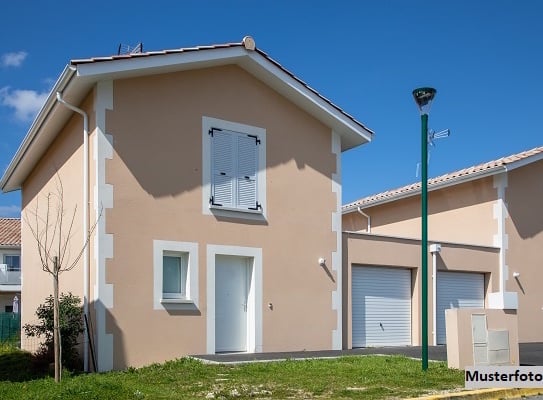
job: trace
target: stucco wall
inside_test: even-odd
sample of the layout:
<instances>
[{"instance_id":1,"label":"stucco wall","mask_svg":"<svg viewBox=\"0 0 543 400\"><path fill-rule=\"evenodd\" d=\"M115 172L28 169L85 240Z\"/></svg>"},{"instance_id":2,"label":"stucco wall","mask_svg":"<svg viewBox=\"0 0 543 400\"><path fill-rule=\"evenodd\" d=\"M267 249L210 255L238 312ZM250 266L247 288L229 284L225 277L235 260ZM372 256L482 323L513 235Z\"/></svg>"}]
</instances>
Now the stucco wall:
<instances>
[{"instance_id":1,"label":"stucco wall","mask_svg":"<svg viewBox=\"0 0 543 400\"><path fill-rule=\"evenodd\" d=\"M344 348L352 348L352 320L351 271L353 265L359 265L410 268L412 275L412 345L420 345L421 303L421 252L420 241L372 234L343 233L343 342ZM485 274L485 298L494 286L498 284L498 260L499 250L492 247L461 245L441 242L441 251L436 258L436 267L438 271L456 271L477 272ZM428 252L428 310L429 314L428 333L430 343L434 329L432 317L434 308L432 296L433 292L433 279L432 274L433 264L432 255Z\"/></svg>"},{"instance_id":2,"label":"stucco wall","mask_svg":"<svg viewBox=\"0 0 543 400\"><path fill-rule=\"evenodd\" d=\"M332 332L336 327L337 317L332 308L332 291L336 290L336 272L318 266L319 256L331 261L331 253L336 250L336 233L332 232L331 215L336 209L337 197L332 191L331 177L336 171L336 158L331 149L332 135L330 130L238 67L228 66L204 70L191 71L113 82L114 105L107 115L107 132L113 136L114 158L107 161L106 182L113 185L114 208L106 211L106 232L113 235L114 257L107 262L106 281L113 285L113 308L108 310L107 332L113 334L114 368L121 368L127 365L141 365L185 355L206 352L206 250L208 245L225 245L261 248L263 260L262 315L263 342L262 351L330 349L332 345ZM218 217L202 213L202 116L216 118L266 129L267 206L265 222ZM155 239L198 243L199 249L199 309L190 313L153 310L153 243Z\"/></svg>"},{"instance_id":3,"label":"stucco wall","mask_svg":"<svg viewBox=\"0 0 543 400\"><path fill-rule=\"evenodd\" d=\"M502 246L506 292L516 292L518 296L518 310L519 338L521 342L541 341L543 329L543 293L540 289L541 278L541 269L540 250L543 243L543 214L538 211L543 203L543 162L541 160L512 169L505 173L431 192L429 199L429 240L444 240L469 244ZM420 196L414 197L363 209L372 219L372 233L411 237L420 237ZM343 215L343 230L366 231L368 220L356 211ZM499 274L494 274L490 283L489 290L496 292L500 290ZM504 204L497 201L499 193L504 193ZM520 273L517 278L512 275L516 272ZM502 217L504 228L500 227Z\"/></svg>"},{"instance_id":4,"label":"stucco wall","mask_svg":"<svg viewBox=\"0 0 543 400\"><path fill-rule=\"evenodd\" d=\"M82 149L83 139L83 124L81 116L76 113L67 123L22 186L22 221L21 228L22 250L22 296L24 300L21 305L21 325L37 322L35 312L38 306L44 302L45 298L53 293L53 281L51 275L42 271L42 266L38 252L37 242L31 230L36 230L36 211L41 219L38 224L38 232L45 233L44 221L47 210L47 197L50 192L50 219L49 238L54 230L53 225L56 220L54 216L60 203L58 195L62 189L64 205L64 228L63 236L68 234L67 230L73 216L72 236L68 243L64 265L68 266L72 264L83 247L82 217L83 203L82 187L83 155ZM82 298L83 294L83 276L82 263L80 259L71 271L63 272L60 277L60 292L70 292ZM92 93L83 103L82 107L90 114L92 113ZM23 337L23 345L28 342L31 350L37 350L37 345L34 340L27 340Z\"/></svg>"},{"instance_id":5,"label":"stucco wall","mask_svg":"<svg viewBox=\"0 0 543 400\"><path fill-rule=\"evenodd\" d=\"M493 206L497 196L493 183L492 177L468 182L429 192L428 203L428 235L431 240L465 243L484 246L493 246L493 235L496 234L496 223L493 217ZM372 207L364 208L363 211L371 217L371 232L378 234L414 238L420 238L420 195L419 195ZM367 218L355 211L343 215L343 231L367 231Z\"/></svg>"},{"instance_id":6,"label":"stucco wall","mask_svg":"<svg viewBox=\"0 0 543 400\"><path fill-rule=\"evenodd\" d=\"M540 161L508 172L507 186L505 193L508 215L505 222L508 244L506 252L506 264L509 270L506 290L517 292L519 304L518 314L519 336L521 342L543 341L543 292L542 288L543 278L543 263L541 255L541 250L543 246L543 215L541 208L543 201L543 161ZM517 279L512 276L514 272L520 273Z\"/></svg>"}]
</instances>

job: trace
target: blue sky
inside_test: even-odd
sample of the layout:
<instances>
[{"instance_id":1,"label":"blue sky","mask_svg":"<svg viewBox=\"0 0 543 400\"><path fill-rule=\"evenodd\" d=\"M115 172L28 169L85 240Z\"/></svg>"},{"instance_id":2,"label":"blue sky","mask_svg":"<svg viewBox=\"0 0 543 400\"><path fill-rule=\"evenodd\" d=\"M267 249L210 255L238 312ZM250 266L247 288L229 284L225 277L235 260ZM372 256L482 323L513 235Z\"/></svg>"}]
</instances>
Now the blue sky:
<instances>
[{"instance_id":1,"label":"blue sky","mask_svg":"<svg viewBox=\"0 0 543 400\"><path fill-rule=\"evenodd\" d=\"M115 54L120 43L131 45L143 42L145 51L239 41L246 35L253 36L258 47L325 96L376 132L373 143L346 152L343 156L343 201L348 202L364 196L417 181L416 166L420 158L420 117L410 93L415 87L430 85L438 90L430 115L430 129L451 129L451 137L438 141L431 154L429 174L433 176L543 145L541 117L543 113L543 2L531 0L380 1L256 1L115 1L71 2L60 0L46 1L3 2L0 34L0 171L5 170L52 85L70 59ZM0 216L18 216L20 207L20 193L0 194Z\"/></svg>"}]
</instances>

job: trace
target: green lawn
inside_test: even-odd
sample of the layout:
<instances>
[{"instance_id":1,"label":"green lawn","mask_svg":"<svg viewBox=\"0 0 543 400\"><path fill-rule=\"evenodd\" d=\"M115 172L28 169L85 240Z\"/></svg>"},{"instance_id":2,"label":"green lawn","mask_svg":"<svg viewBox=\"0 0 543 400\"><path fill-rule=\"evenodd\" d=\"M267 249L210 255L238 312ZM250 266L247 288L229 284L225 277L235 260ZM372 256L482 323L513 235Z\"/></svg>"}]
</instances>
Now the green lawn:
<instances>
[{"instance_id":1,"label":"green lawn","mask_svg":"<svg viewBox=\"0 0 543 400\"><path fill-rule=\"evenodd\" d=\"M111 373L65 376L62 383L57 385L49 378L11 382L0 376L0 399L86 399L203 399L207 398L224 399L285 399L334 398L367 399L406 398L446 390L454 390L464 386L463 371L449 370L444 363L431 363L428 372L422 373L420 362L400 356L359 356L333 359L255 363L232 366L203 364L188 358L143 368ZM3 362L0 357L0 369Z\"/></svg>"}]
</instances>

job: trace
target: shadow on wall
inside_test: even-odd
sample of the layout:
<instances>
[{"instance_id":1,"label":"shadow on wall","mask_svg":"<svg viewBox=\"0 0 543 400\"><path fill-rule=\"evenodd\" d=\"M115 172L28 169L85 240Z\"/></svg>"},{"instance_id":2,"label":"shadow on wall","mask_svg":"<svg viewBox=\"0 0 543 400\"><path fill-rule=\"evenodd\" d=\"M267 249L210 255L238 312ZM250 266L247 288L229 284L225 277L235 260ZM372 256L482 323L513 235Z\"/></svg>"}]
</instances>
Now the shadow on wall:
<instances>
[{"instance_id":1,"label":"shadow on wall","mask_svg":"<svg viewBox=\"0 0 543 400\"><path fill-rule=\"evenodd\" d=\"M145 320L141 320L138 334L148 339L145 345L137 347L135 346L129 347L126 343L125 334L110 311L100 302L92 302L89 306L90 313L89 324L89 331L93 332L89 349L89 359L90 371L96 372L93 366L93 359L98 368L103 369L105 364L100 364L99 355L101 350L107 362L112 358L114 370L123 370L131 366L129 360L140 359L151 359L148 355L153 352L153 340L161 341L160 334L160 330ZM171 304L166 308L166 312L172 317L185 316L201 316L201 311L193 304ZM113 335L113 344L112 355L110 349L100 349L100 346L105 346L100 341L98 337L97 310L104 312L106 324L106 335ZM184 354L177 354L172 353L171 358L179 357ZM137 314L137 308L132 311ZM172 345L172 352L174 352L174 345ZM129 335L135 332L127 332ZM186 326L190 327L190 323Z\"/></svg>"},{"instance_id":2,"label":"shadow on wall","mask_svg":"<svg viewBox=\"0 0 543 400\"><path fill-rule=\"evenodd\" d=\"M523 239L527 239L532 238L539 234L543 231L543 214L541 210L543 202L543 185L541 182L541 176L543 176L543 159L533 164L509 172L508 185L506 189L506 195L507 210L510 218L519 236Z\"/></svg>"},{"instance_id":3,"label":"shadow on wall","mask_svg":"<svg viewBox=\"0 0 543 400\"><path fill-rule=\"evenodd\" d=\"M90 337L89 358L90 371L97 372L95 365L98 370L104 369L105 362L100 359L100 352L102 352L104 358L112 357L113 363L113 369L126 369L126 351L124 342L122 329L118 325L115 319L103 303L99 301L89 303L89 315L88 322L89 332L93 333ZM113 334L113 349L107 349L107 343L101 343L98 330L100 327L96 316L103 312L105 316L105 326L106 334Z\"/></svg>"},{"instance_id":4,"label":"shadow on wall","mask_svg":"<svg viewBox=\"0 0 543 400\"><path fill-rule=\"evenodd\" d=\"M62 129L61 133L52 144L24 183L22 195L22 210L35 198L39 191L43 189L42 185L48 182L54 181L55 174L59 173L65 192L69 191L68 187L70 183L77 182L78 186L81 185L83 170L82 172L82 158L74 162L75 168L65 168L66 164L74 163L71 159L78 150L82 149L83 143L82 131L83 127L82 119L79 114L74 114L68 121ZM92 91L82 104L82 108L89 111L92 98ZM89 113L89 129L92 131L94 124L94 117L92 113ZM54 183L50 190L55 191Z\"/></svg>"},{"instance_id":5,"label":"shadow on wall","mask_svg":"<svg viewBox=\"0 0 543 400\"><path fill-rule=\"evenodd\" d=\"M298 170L310 168L329 178L336 168L335 158L331 151L331 138L329 129L240 68L232 66L160 75L114 82L115 108L107 113L107 131L113 134L115 158L107 162L115 166L109 178L116 185L126 182L126 168L143 190L155 198L174 196L199 188L202 184L202 117L207 116L267 129L266 137L267 169L293 162L292 175ZM268 185L282 185L287 183L272 180L268 176ZM329 149L327 155L322 149Z\"/></svg>"},{"instance_id":6,"label":"shadow on wall","mask_svg":"<svg viewBox=\"0 0 543 400\"><path fill-rule=\"evenodd\" d=\"M461 185L455 185L451 187L429 192L428 197L428 212L429 216L442 213L453 210L458 210L479 204L494 201L498 198L496 192L492 185L492 177L465 183ZM420 194L402 200L386 203L381 206L377 206L373 212L369 211L372 217L372 228L397 222L400 215L402 220L407 220L419 218L421 214L420 203ZM355 221L357 225L354 230L362 230L366 228L367 220L359 214ZM470 220L466 219L463 223L470 224ZM491 212L488 218L492 218Z\"/></svg>"},{"instance_id":7,"label":"shadow on wall","mask_svg":"<svg viewBox=\"0 0 543 400\"><path fill-rule=\"evenodd\" d=\"M449 263L450 267L443 258L441 253L436 253L436 262L437 272L443 272L452 271L484 274L484 292L485 294L490 292L490 288L495 288L499 287L499 274L497 262L494 264L485 266L478 264L473 264L472 256L468 252L478 246L474 246L448 243L446 247L450 249L464 250L460 255L461 259L456 259ZM499 254L499 248L485 248L486 253L493 254L497 257Z\"/></svg>"}]
</instances>

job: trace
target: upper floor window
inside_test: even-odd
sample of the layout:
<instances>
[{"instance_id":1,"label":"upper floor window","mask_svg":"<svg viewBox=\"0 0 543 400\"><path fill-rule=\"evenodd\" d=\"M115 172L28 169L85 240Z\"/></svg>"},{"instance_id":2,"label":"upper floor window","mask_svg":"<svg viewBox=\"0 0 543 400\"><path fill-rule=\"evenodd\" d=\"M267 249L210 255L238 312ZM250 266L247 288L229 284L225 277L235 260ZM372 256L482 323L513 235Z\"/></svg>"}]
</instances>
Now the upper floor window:
<instances>
[{"instance_id":1,"label":"upper floor window","mask_svg":"<svg viewBox=\"0 0 543 400\"><path fill-rule=\"evenodd\" d=\"M4 262L7 266L7 270L10 271L20 271L20 255L4 255Z\"/></svg>"},{"instance_id":2,"label":"upper floor window","mask_svg":"<svg viewBox=\"0 0 543 400\"><path fill-rule=\"evenodd\" d=\"M203 192L203 213L240 218L261 219L266 217L266 129L207 117L203 117Z\"/></svg>"},{"instance_id":3,"label":"upper floor window","mask_svg":"<svg viewBox=\"0 0 543 400\"><path fill-rule=\"evenodd\" d=\"M210 202L211 206L235 209L258 211L262 209L262 205L258 199L257 185L258 157L258 147L260 143L258 136L215 128L211 128L209 133L212 137L211 141L212 185Z\"/></svg>"}]
</instances>

